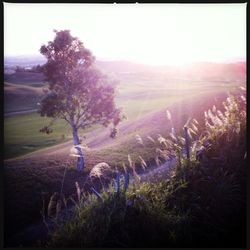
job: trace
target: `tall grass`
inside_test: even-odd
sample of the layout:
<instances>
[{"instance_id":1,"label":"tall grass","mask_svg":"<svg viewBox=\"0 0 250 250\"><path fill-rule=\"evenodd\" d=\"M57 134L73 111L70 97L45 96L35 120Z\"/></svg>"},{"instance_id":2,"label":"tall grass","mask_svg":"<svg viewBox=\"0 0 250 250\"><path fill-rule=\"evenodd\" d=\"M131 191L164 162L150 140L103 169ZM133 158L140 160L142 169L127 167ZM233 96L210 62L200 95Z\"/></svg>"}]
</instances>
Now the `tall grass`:
<instances>
[{"instance_id":1,"label":"tall grass","mask_svg":"<svg viewBox=\"0 0 250 250\"><path fill-rule=\"evenodd\" d=\"M147 138L152 144L152 150L155 150L155 161L158 166L173 158L177 159L177 165L171 179L164 171L157 182L140 182L140 176L136 173L134 162L128 154L128 164L123 163L124 173L117 173L116 177L106 190L99 192L93 189L93 193L83 197L81 192L77 191L78 201L74 216L55 230L48 246L79 247L108 247L112 246L125 247L246 247L245 230L246 208L246 99L244 95L240 96L229 96L224 103L224 110L219 110L214 106L204 113L204 125L191 117L183 127L182 135L177 133L173 127L167 136L158 135L155 140L153 137L142 138L137 134L136 141L142 145ZM173 124L171 114L167 110L166 115L167 121ZM131 170L136 181L130 181L129 169ZM146 169L147 163L140 157L142 167Z\"/></svg>"}]
</instances>

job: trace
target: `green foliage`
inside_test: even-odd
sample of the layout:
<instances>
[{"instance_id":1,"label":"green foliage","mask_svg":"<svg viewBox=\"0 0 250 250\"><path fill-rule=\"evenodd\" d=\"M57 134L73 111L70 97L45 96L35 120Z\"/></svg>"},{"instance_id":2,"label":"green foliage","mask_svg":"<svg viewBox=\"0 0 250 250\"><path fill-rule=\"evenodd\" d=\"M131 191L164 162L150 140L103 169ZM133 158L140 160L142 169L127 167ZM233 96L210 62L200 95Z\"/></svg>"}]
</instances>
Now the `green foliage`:
<instances>
[{"instance_id":1,"label":"green foliage","mask_svg":"<svg viewBox=\"0 0 250 250\"><path fill-rule=\"evenodd\" d=\"M188 214L179 214L174 211L168 211L164 210L164 198L160 195L164 190L164 185L153 185L148 183L142 185L136 186L137 189L134 193L133 188L126 193L122 193L118 196L110 190L102 193L102 201L98 201L93 195L88 197L84 204L77 209L75 217L57 230L53 235L52 240L48 246L75 247L103 247L118 246L122 247L141 246L160 246L164 242L174 246L184 230L180 231L188 224ZM165 236L163 239L163 233Z\"/></svg>"},{"instance_id":2,"label":"green foliage","mask_svg":"<svg viewBox=\"0 0 250 250\"><path fill-rule=\"evenodd\" d=\"M195 247L226 247L245 246L246 176L246 162L244 157L246 148L245 131L246 127L245 120L246 116L244 98L242 102L235 97L230 97L224 105L226 111L218 112L214 106L212 111L208 111L208 115L213 124L208 123L207 117L205 117L206 128L196 141L192 136L192 132L187 135L183 139L172 130L171 141L160 136L158 141L162 145L161 152L172 149L176 157L180 156L180 161L173 176L168 180L164 174L159 182L134 182L117 197L111 185L108 191L101 193L102 200L95 199L90 202L85 202L77 209L75 217L55 232L49 245L54 246L103 247L107 246L130 247L162 246L175 247ZM194 135L198 135L197 123L195 119L184 125L192 131ZM184 141L188 135L191 144L190 157L182 153L181 147L188 148ZM197 160L196 153L200 151L196 144L205 145ZM215 114L220 114L220 118L224 119L222 124ZM171 114L167 111L167 117L171 121ZM134 165L129 155L129 164ZM136 137L142 143L143 139ZM150 141L155 142L150 136ZM236 149L235 144L239 145ZM121 184L119 179L117 183Z\"/></svg>"},{"instance_id":3,"label":"green foliage","mask_svg":"<svg viewBox=\"0 0 250 250\"><path fill-rule=\"evenodd\" d=\"M99 123L105 125L109 124L113 118L119 117L120 110L115 108L114 97L114 82L92 66L95 59L91 52L88 50L78 38L71 36L69 29L61 31L55 31L56 35L53 41L48 42L48 44L41 46L40 50L41 54L45 56L47 61L43 68L44 73L49 83L49 93L41 100L40 114L44 116L61 118L67 121L73 129L85 128L93 124Z\"/></svg>"},{"instance_id":4,"label":"green foliage","mask_svg":"<svg viewBox=\"0 0 250 250\"><path fill-rule=\"evenodd\" d=\"M115 86L115 82L110 79L100 71L94 68L93 64L95 59L91 52L86 48L80 40L76 37L71 36L70 30L55 31L56 35L53 41L49 41L47 45L42 45L40 49L41 54L45 56L47 60L46 64L42 67L48 82L48 92L41 101L39 112L42 116L64 119L71 126L73 137L73 142L75 146L80 144L78 133L79 128L84 129L98 123L105 126L112 122L116 125L121 121L120 113L121 109L116 108L114 100ZM84 156L81 147L77 147L77 170L82 171L85 165ZM47 127L43 127L40 132L49 133L53 131Z\"/></svg>"}]
</instances>

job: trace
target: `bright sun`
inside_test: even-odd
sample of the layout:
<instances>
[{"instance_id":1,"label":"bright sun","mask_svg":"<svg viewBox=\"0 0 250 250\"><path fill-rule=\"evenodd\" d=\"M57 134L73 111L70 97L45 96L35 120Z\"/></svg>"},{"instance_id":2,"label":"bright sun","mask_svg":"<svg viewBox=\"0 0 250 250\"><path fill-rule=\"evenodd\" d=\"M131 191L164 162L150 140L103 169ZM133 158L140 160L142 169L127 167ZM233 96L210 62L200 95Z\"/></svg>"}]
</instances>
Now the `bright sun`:
<instances>
[{"instance_id":1,"label":"bright sun","mask_svg":"<svg viewBox=\"0 0 250 250\"><path fill-rule=\"evenodd\" d=\"M179 65L194 61L209 61L224 60L238 57L246 57L246 4L209 5L147 4L118 4L114 5L106 4L48 4L18 4L4 3L4 31L5 55L39 54L40 45L54 38L53 29L70 29L73 35L79 37L98 59L119 60L126 60L149 64L175 64ZM32 33L32 39L29 38Z\"/></svg>"}]
</instances>

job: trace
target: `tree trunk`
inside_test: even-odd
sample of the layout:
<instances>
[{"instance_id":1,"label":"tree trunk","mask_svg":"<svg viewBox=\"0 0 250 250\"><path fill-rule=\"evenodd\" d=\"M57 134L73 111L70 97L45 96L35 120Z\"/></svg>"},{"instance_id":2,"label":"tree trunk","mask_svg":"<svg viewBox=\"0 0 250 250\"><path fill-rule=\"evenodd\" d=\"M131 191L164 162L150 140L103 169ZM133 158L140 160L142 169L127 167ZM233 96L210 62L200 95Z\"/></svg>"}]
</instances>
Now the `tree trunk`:
<instances>
[{"instance_id":1,"label":"tree trunk","mask_svg":"<svg viewBox=\"0 0 250 250\"><path fill-rule=\"evenodd\" d=\"M84 156L82 148L80 146L80 141L78 136L78 132L76 126L73 124L71 124L73 136L73 140L74 146L78 146L76 147L75 147L77 151L78 155L77 165L77 169L78 171L82 171L84 168L85 163L84 160Z\"/></svg>"}]
</instances>

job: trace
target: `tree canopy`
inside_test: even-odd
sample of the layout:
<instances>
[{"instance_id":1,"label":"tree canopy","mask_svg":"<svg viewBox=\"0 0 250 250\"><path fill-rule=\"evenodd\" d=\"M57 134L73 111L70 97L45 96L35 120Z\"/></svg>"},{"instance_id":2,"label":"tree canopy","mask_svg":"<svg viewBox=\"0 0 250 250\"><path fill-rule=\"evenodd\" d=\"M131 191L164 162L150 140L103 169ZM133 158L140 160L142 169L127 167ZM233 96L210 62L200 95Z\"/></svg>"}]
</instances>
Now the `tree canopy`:
<instances>
[{"instance_id":1,"label":"tree canopy","mask_svg":"<svg viewBox=\"0 0 250 250\"><path fill-rule=\"evenodd\" d=\"M106 126L113 121L115 127L121 120L121 110L116 108L114 100L115 90L115 81L110 79L94 66L95 57L92 54L77 37L72 37L69 30L55 31L56 35L53 41L48 42L48 45L41 45L40 52L48 59L43 68L44 73L49 84L48 90L46 96L42 99L39 112L43 116L55 118L61 118L67 121L70 125L72 129L74 142L75 145L79 144L78 129L87 127L98 123Z\"/></svg>"},{"instance_id":2,"label":"tree canopy","mask_svg":"<svg viewBox=\"0 0 250 250\"><path fill-rule=\"evenodd\" d=\"M47 62L44 66L44 72L49 84L49 92L42 101L40 112L42 116L55 117L64 119L70 123L70 117L74 119L75 126L78 128L83 128L96 123L100 123L106 126L114 119L117 119L121 111L115 107L114 99L115 89L114 90L115 83L97 69L93 67L94 57L89 50L85 48L82 42L77 38L71 36L69 30L63 31L56 31L56 36L53 42L49 42L47 46L43 45L40 50L43 55L47 58Z\"/></svg>"}]
</instances>

